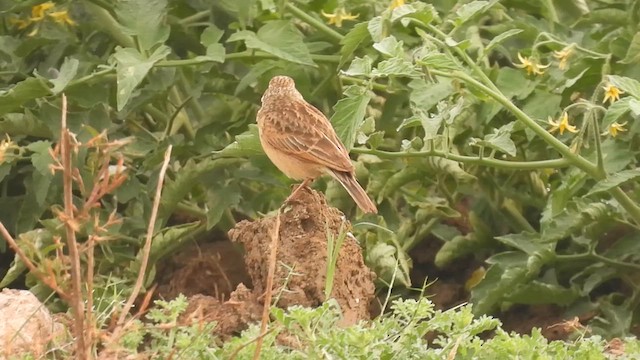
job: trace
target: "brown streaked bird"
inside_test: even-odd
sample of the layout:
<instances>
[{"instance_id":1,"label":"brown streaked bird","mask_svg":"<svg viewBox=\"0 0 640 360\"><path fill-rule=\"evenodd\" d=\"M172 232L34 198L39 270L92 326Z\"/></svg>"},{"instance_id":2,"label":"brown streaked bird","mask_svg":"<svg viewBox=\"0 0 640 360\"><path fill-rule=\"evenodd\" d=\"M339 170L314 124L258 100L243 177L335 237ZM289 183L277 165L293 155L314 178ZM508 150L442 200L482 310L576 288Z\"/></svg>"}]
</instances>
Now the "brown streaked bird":
<instances>
[{"instance_id":1,"label":"brown streaked bird","mask_svg":"<svg viewBox=\"0 0 640 360\"><path fill-rule=\"evenodd\" d=\"M257 114L260 141L266 154L278 169L290 178L303 181L286 200L293 198L297 191L319 176L328 174L341 183L362 211L366 213L377 213L376 206L356 180L354 167L350 160L348 152L328 120L322 112L305 101L296 88L294 80L287 76L275 76L270 81L269 86L262 97L262 105Z\"/></svg>"}]
</instances>

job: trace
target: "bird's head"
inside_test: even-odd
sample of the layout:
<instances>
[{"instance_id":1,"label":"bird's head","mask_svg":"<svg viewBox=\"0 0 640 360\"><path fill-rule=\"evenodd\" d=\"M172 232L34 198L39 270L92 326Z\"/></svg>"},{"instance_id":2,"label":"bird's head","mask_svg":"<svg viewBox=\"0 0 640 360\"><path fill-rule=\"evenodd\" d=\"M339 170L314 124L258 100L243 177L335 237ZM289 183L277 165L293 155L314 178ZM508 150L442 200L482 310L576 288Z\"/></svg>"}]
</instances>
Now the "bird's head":
<instances>
[{"instance_id":1,"label":"bird's head","mask_svg":"<svg viewBox=\"0 0 640 360\"><path fill-rule=\"evenodd\" d=\"M261 100L263 104L268 101L275 98L288 98L293 97L302 100L303 98L296 88L294 80L290 77L286 76L275 76L270 80L269 85L267 89L263 95Z\"/></svg>"}]
</instances>

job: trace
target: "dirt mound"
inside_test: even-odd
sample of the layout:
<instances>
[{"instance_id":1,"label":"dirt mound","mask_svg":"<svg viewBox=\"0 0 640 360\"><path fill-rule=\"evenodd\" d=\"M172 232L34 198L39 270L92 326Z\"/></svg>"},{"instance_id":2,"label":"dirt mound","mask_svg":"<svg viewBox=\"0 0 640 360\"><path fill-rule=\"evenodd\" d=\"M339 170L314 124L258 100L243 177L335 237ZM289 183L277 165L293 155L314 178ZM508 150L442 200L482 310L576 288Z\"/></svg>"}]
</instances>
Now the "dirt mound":
<instances>
[{"instance_id":1,"label":"dirt mound","mask_svg":"<svg viewBox=\"0 0 640 360\"><path fill-rule=\"evenodd\" d=\"M327 205L324 197L311 189L302 189L292 202L290 207L282 213L277 261L279 265L276 271L273 290L278 301L277 306L284 308L294 305L300 305L311 307L320 305L325 299L324 294L327 264L327 240L329 235L337 238L341 231L351 231L351 225L340 211ZM369 305L374 297L374 273L365 265L360 247L354 237L348 233L339 253L331 296L337 300L343 312L343 324L352 324L360 320L370 318ZM230 240L243 244L245 251L245 263L256 292L262 296L265 290L272 230L275 224L275 215L252 222L246 221L239 223L229 233Z\"/></svg>"},{"instance_id":2,"label":"dirt mound","mask_svg":"<svg viewBox=\"0 0 640 360\"><path fill-rule=\"evenodd\" d=\"M184 324L200 321L217 321L216 332L222 340L245 329L248 323L257 321L261 318L262 300L266 287L271 241L276 218L275 214L253 221L242 221L229 231L229 237L233 243L242 245L244 256L228 241L194 247L176 256L167 263L160 279L159 294L165 298L174 298L179 292L189 296L189 307L180 320ZM302 189L288 207L281 212L276 274L272 291L278 307L285 308L295 305L314 307L326 300L324 294L328 258L327 247L328 235L336 239L341 232L350 232L351 226L340 211L327 205L324 196L310 189ZM374 298L374 274L364 263L360 246L351 234L347 233L338 257L331 296L340 304L343 314L342 325L350 325L362 320L370 319L369 306Z\"/></svg>"}]
</instances>

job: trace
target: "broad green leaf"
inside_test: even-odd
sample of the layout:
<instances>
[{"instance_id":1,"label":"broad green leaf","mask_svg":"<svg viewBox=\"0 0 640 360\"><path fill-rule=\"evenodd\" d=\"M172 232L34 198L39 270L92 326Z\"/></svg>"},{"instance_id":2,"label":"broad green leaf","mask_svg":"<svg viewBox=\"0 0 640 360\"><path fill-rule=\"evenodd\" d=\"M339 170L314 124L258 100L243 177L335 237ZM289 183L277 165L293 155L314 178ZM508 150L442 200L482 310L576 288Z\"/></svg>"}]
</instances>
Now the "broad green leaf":
<instances>
[{"instance_id":1,"label":"broad green leaf","mask_svg":"<svg viewBox=\"0 0 640 360\"><path fill-rule=\"evenodd\" d=\"M51 171L48 166L54 163L49 151L52 147L52 143L49 141L34 141L25 147L34 153L31 156L31 161L34 167L40 174L45 175L51 175Z\"/></svg>"},{"instance_id":2,"label":"broad green leaf","mask_svg":"<svg viewBox=\"0 0 640 360\"><path fill-rule=\"evenodd\" d=\"M201 44L206 47L206 55L195 57L201 59L206 59L208 60L222 63L225 59L225 50L223 45L218 42L224 34L224 32L213 25L209 25L202 33L200 40Z\"/></svg>"},{"instance_id":3,"label":"broad green leaf","mask_svg":"<svg viewBox=\"0 0 640 360\"><path fill-rule=\"evenodd\" d=\"M608 107L604 116L601 122L601 127L605 128L615 122L621 117L629 111L630 107L630 101L635 99L629 97L625 97L615 102Z\"/></svg>"},{"instance_id":4,"label":"broad green leaf","mask_svg":"<svg viewBox=\"0 0 640 360\"><path fill-rule=\"evenodd\" d=\"M5 90L0 90L0 115L19 110L28 101L42 97L51 95L51 91L46 81L39 77L30 77Z\"/></svg>"},{"instance_id":5,"label":"broad green leaf","mask_svg":"<svg viewBox=\"0 0 640 360\"><path fill-rule=\"evenodd\" d=\"M412 2L393 9L390 19L391 23L400 20L404 27L409 24L408 18L414 19L419 21L423 24L426 25L430 23L435 19L439 20L437 12L433 6L433 5L422 2Z\"/></svg>"},{"instance_id":6,"label":"broad green leaf","mask_svg":"<svg viewBox=\"0 0 640 360\"><path fill-rule=\"evenodd\" d=\"M19 113L12 113L6 114L0 117L0 133L10 134L13 136L22 135L33 136L41 138L51 138L52 134L49 128L39 119L31 114L31 112L25 109L25 114Z\"/></svg>"},{"instance_id":7,"label":"broad green leaf","mask_svg":"<svg viewBox=\"0 0 640 360\"><path fill-rule=\"evenodd\" d=\"M435 106L441 101L449 97L455 90L451 80L446 78L436 78L437 82L433 83L427 82L423 79L414 79L410 81L408 85L411 90L409 96L410 102L417 108L421 109L426 112L430 111Z\"/></svg>"},{"instance_id":8,"label":"broad green leaf","mask_svg":"<svg viewBox=\"0 0 640 360\"><path fill-rule=\"evenodd\" d=\"M630 44L626 55L624 59L619 62L626 64L638 63L640 60L640 32L636 32L632 39Z\"/></svg>"},{"instance_id":9,"label":"broad green leaf","mask_svg":"<svg viewBox=\"0 0 640 360\"><path fill-rule=\"evenodd\" d=\"M590 196L590 195L602 192L607 191L624 183L640 176L640 168L629 170L624 170L614 174L609 175L606 179L598 182L585 196Z\"/></svg>"},{"instance_id":10,"label":"broad green leaf","mask_svg":"<svg viewBox=\"0 0 640 360\"><path fill-rule=\"evenodd\" d=\"M376 16L370 20L367 24L367 28L369 33L371 37L374 42L378 42L382 40L388 33L386 24L382 16ZM385 21L387 18L385 15Z\"/></svg>"},{"instance_id":11,"label":"broad green leaf","mask_svg":"<svg viewBox=\"0 0 640 360\"><path fill-rule=\"evenodd\" d=\"M54 85L51 90L54 95L56 95L63 91L66 87L73 79L77 73L79 62L77 59L71 58L65 58L65 60L61 67L57 77L55 79L51 79L50 82Z\"/></svg>"},{"instance_id":12,"label":"broad green leaf","mask_svg":"<svg viewBox=\"0 0 640 360\"><path fill-rule=\"evenodd\" d=\"M116 61L117 87L117 111L122 110L129 101L135 88L144 80L147 74L156 62L164 59L172 50L166 46L159 46L147 59L135 49L131 48L117 48L114 57Z\"/></svg>"},{"instance_id":13,"label":"broad green leaf","mask_svg":"<svg viewBox=\"0 0 640 360\"><path fill-rule=\"evenodd\" d=\"M507 296L506 300L520 304L556 304L565 306L570 304L577 300L581 295L575 290L570 288L566 288L556 284L550 284L539 281L533 281L520 286Z\"/></svg>"},{"instance_id":14,"label":"broad green leaf","mask_svg":"<svg viewBox=\"0 0 640 360\"><path fill-rule=\"evenodd\" d=\"M379 52L390 57L404 57L403 42L398 40L393 36L388 36L381 41L373 44L373 48Z\"/></svg>"},{"instance_id":15,"label":"broad green leaf","mask_svg":"<svg viewBox=\"0 0 640 360\"><path fill-rule=\"evenodd\" d=\"M637 99L640 99L640 84L637 80L626 77L619 76L615 75L608 75L608 80L611 84L631 95Z\"/></svg>"},{"instance_id":16,"label":"broad green leaf","mask_svg":"<svg viewBox=\"0 0 640 360\"><path fill-rule=\"evenodd\" d=\"M527 97L535 90L537 83L529 80L522 71L508 67L506 68L500 68L496 81L496 85L506 97L510 98L514 97L521 100Z\"/></svg>"},{"instance_id":17,"label":"broad green leaf","mask_svg":"<svg viewBox=\"0 0 640 360\"><path fill-rule=\"evenodd\" d=\"M525 232L517 234L511 234L495 237L495 239L508 246L515 248L524 252L529 255L550 249L550 245L546 244L540 243L540 238L539 234L535 233L530 233Z\"/></svg>"},{"instance_id":18,"label":"broad green leaf","mask_svg":"<svg viewBox=\"0 0 640 360\"><path fill-rule=\"evenodd\" d=\"M515 144L511 139L511 133L516 122L514 122L507 124L498 129L493 129L493 133L485 135L484 140L472 139L471 145L489 147L494 149L505 153L511 156L516 156L516 148Z\"/></svg>"},{"instance_id":19,"label":"broad green leaf","mask_svg":"<svg viewBox=\"0 0 640 360\"><path fill-rule=\"evenodd\" d=\"M334 107L334 113L330 120L334 127L338 136L348 150L352 148L358 130L363 123L366 112L366 108L371 98L370 92L364 87L353 85L346 88L344 92L346 97L338 101Z\"/></svg>"},{"instance_id":20,"label":"broad green leaf","mask_svg":"<svg viewBox=\"0 0 640 360\"><path fill-rule=\"evenodd\" d=\"M414 78L423 75L416 67L412 62L399 57L395 57L385 60L381 61L372 71L371 75L375 77L382 77L399 76L412 77Z\"/></svg>"},{"instance_id":21,"label":"broad green leaf","mask_svg":"<svg viewBox=\"0 0 640 360\"><path fill-rule=\"evenodd\" d=\"M456 12L457 16L458 16L455 20L456 26L460 26L476 15L485 11L494 5L499 0L493 0L491 1L473 1L469 3L463 5L458 8Z\"/></svg>"},{"instance_id":22,"label":"broad green leaf","mask_svg":"<svg viewBox=\"0 0 640 360\"><path fill-rule=\"evenodd\" d=\"M294 27L290 21L284 20L276 20L268 22L255 33L247 30L240 31L230 36L227 42L244 41L247 48L265 51L277 57L292 62L312 66L316 66L311 57L310 53L303 40L303 35Z\"/></svg>"},{"instance_id":23,"label":"broad green leaf","mask_svg":"<svg viewBox=\"0 0 640 360\"><path fill-rule=\"evenodd\" d=\"M234 92L236 96L239 94L250 85L255 82L263 75L279 67L281 62L280 60L263 60L252 66L248 73L242 77L238 83Z\"/></svg>"},{"instance_id":24,"label":"broad green leaf","mask_svg":"<svg viewBox=\"0 0 640 360\"><path fill-rule=\"evenodd\" d=\"M169 38L170 28L165 22L167 8L167 0L119 0L116 4L115 11L119 22L122 26L122 30L128 35L131 35L136 37L141 50L150 50L155 46L163 43Z\"/></svg>"},{"instance_id":25,"label":"broad green leaf","mask_svg":"<svg viewBox=\"0 0 640 360\"><path fill-rule=\"evenodd\" d=\"M373 60L368 56L366 55L362 58L355 58L351 63L349 67L346 71L343 71L344 74L352 76L370 76L372 72Z\"/></svg>"},{"instance_id":26,"label":"broad green leaf","mask_svg":"<svg viewBox=\"0 0 640 360\"><path fill-rule=\"evenodd\" d=\"M540 90L535 90L533 94L526 99L526 103L523 107L523 111L532 117L540 119L546 119L550 116L555 116L558 112L560 108L560 104L562 100L562 96L544 91Z\"/></svg>"},{"instance_id":27,"label":"broad green leaf","mask_svg":"<svg viewBox=\"0 0 640 360\"><path fill-rule=\"evenodd\" d=\"M207 204L208 210L206 216L207 221L206 228L208 231L218 224L224 213L229 209L239 203L241 199L240 194L240 189L236 188L230 189L229 187L221 188L210 188L207 195Z\"/></svg>"},{"instance_id":28,"label":"broad green leaf","mask_svg":"<svg viewBox=\"0 0 640 360\"><path fill-rule=\"evenodd\" d=\"M265 155L259 139L259 134L257 125L253 124L250 124L247 131L235 137L235 141L227 146L223 149L213 153L218 157L248 157Z\"/></svg>"},{"instance_id":29,"label":"broad green leaf","mask_svg":"<svg viewBox=\"0 0 640 360\"><path fill-rule=\"evenodd\" d=\"M179 202L183 200L192 190L197 185L201 185L201 176L214 171L228 167L239 162L239 160L234 158L230 159L222 159L206 158L201 161L197 162L190 160L176 173L175 179L171 179L167 178L165 181L158 218L161 224L167 220L174 210Z\"/></svg>"},{"instance_id":30,"label":"broad green leaf","mask_svg":"<svg viewBox=\"0 0 640 360\"><path fill-rule=\"evenodd\" d=\"M452 263L456 260L482 249L484 244L476 237L474 233L469 233L465 235L457 235L447 240L438 251L434 259L434 264L439 268L444 268Z\"/></svg>"},{"instance_id":31,"label":"broad green leaf","mask_svg":"<svg viewBox=\"0 0 640 360\"><path fill-rule=\"evenodd\" d=\"M485 314L493 311L508 294L519 285L528 282L526 265L527 255L520 252L506 252L494 256L487 261L491 264L484 277L479 284L472 288L471 295L471 300L475 314Z\"/></svg>"},{"instance_id":32,"label":"broad green leaf","mask_svg":"<svg viewBox=\"0 0 640 360\"><path fill-rule=\"evenodd\" d=\"M582 200L578 199L568 203L564 210L545 222L541 224L541 241L550 243L558 241L585 230L585 227L593 225L600 221L609 221L613 215L613 211L611 205L601 202L589 203Z\"/></svg>"},{"instance_id":33,"label":"broad green leaf","mask_svg":"<svg viewBox=\"0 0 640 360\"><path fill-rule=\"evenodd\" d=\"M340 43L341 46L340 51L341 59L340 57L339 69L344 64L353 56L354 56L355 50L359 48L362 43L372 39L367 28L367 22L362 22L355 25L343 38Z\"/></svg>"},{"instance_id":34,"label":"broad green leaf","mask_svg":"<svg viewBox=\"0 0 640 360\"><path fill-rule=\"evenodd\" d=\"M152 266L164 257L174 252L181 247L188 241L193 241L192 234L202 225L198 222L193 222L165 228L153 236L151 248L149 255L149 265ZM141 263L142 251L137 254L135 261L131 264L131 268L136 274L140 269Z\"/></svg>"},{"instance_id":35,"label":"broad green leaf","mask_svg":"<svg viewBox=\"0 0 640 360\"><path fill-rule=\"evenodd\" d=\"M53 242L52 234L48 230L42 229L37 229L25 232L16 237L16 242L18 245L28 256L35 251L39 251L44 247L51 245ZM15 280L26 270L26 267L17 255L16 255L9 269L0 282L0 287L4 288L11 284ZM39 255L45 255L44 252Z\"/></svg>"},{"instance_id":36,"label":"broad green leaf","mask_svg":"<svg viewBox=\"0 0 640 360\"><path fill-rule=\"evenodd\" d=\"M519 29L511 29L505 32L504 32L499 35L494 37L486 46L483 50L483 55L486 56L497 46L510 37L517 35L524 31L525 30Z\"/></svg>"}]
</instances>

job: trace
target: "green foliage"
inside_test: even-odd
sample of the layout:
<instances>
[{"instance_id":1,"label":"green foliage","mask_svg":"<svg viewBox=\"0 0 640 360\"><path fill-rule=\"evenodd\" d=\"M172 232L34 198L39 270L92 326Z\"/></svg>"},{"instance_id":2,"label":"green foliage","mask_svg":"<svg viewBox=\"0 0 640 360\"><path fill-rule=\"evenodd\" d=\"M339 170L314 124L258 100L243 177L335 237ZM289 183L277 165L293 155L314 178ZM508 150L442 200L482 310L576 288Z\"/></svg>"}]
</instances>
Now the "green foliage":
<instances>
[{"instance_id":1,"label":"green foliage","mask_svg":"<svg viewBox=\"0 0 640 360\"><path fill-rule=\"evenodd\" d=\"M253 218L277 208L289 192L289 181L264 157L254 123L261 95L274 74L293 76L302 95L330 118L339 135L352 152L359 179L379 205L379 215L361 215L331 181L315 184L359 226L354 227L369 266L377 272L381 286L410 286L413 263L408 253L425 241L438 242L437 267L465 263L470 257L488 264L486 275L470 294L474 314L479 316L518 304L559 304L571 314L594 310L593 330L597 336L626 336L639 317L640 217L638 174L640 97L639 40L640 1L502 1L436 0L431 2L371 1L203 1L125 0L121 1L58 1L39 18L35 2L0 3L5 19L0 36L0 219L41 273L51 275L62 288L70 288L66 256L59 144L62 93L68 98L67 125L73 136L73 201L78 217L76 236L83 249L93 250L96 294L115 288L118 297L127 297L138 273L160 167L167 146L173 146L154 235L146 286L153 283L156 263L207 230L227 231L238 219ZM602 343L596 336L572 348L544 342L538 335L510 337L501 331L485 343L474 336L491 320L469 320L460 329L442 325L449 337L436 349L413 347L422 340L381 320L378 334L366 333L359 327L340 333L334 327L337 311L328 305L319 309L276 314L280 322L301 324L316 311L330 316L301 335L306 342L323 340L333 355L361 356L366 339L374 339L371 350L380 356L417 353L440 358L458 343L458 356L472 356L482 343L485 354L533 354L535 345L543 343L555 357L589 354ZM2 286L16 286L27 267L16 257L4 267ZM23 282L43 300L52 292L32 273ZM329 26L326 13L339 14L339 10L359 17ZM223 352L257 334L254 327L241 339L224 346ZM398 318L425 333L440 329ZM56 297L52 307L66 306ZM275 334L269 334L264 341L274 343ZM83 253L82 268L90 264ZM264 354L281 352L274 346Z\"/></svg>"},{"instance_id":2,"label":"green foliage","mask_svg":"<svg viewBox=\"0 0 640 360\"><path fill-rule=\"evenodd\" d=\"M327 357L345 359L376 359L399 358L440 359L449 357L459 359L484 359L522 357L530 353L529 358L604 359L607 343L602 337L594 336L574 342L549 341L542 336L539 330L535 330L529 335L520 335L508 333L501 328L498 320L485 316L475 319L469 305L445 311L435 310L433 304L428 299L416 300L397 300L392 303L390 312L371 322L345 327L339 326L341 312L336 302L331 300L314 309L295 306L287 310L272 308L271 331L265 336L261 359L313 359ZM231 339L219 347L211 333L216 324L176 325L176 318L185 310L186 300L183 296L170 302L158 301L147 316L149 323L139 323L121 339L121 346L132 353L154 357L176 356L205 359L225 359L236 355L238 359L250 359L255 351L255 338L259 332L258 325L252 325L239 336ZM636 339L629 338L620 342L630 354L640 346ZM491 331L496 335L487 339L486 335ZM425 340L427 335L435 337L432 341ZM144 337L151 339L142 344Z\"/></svg>"}]
</instances>

